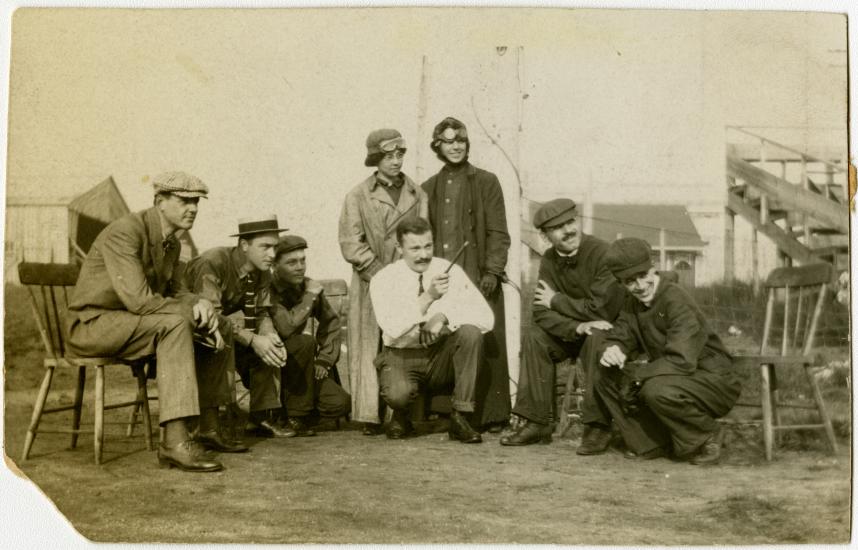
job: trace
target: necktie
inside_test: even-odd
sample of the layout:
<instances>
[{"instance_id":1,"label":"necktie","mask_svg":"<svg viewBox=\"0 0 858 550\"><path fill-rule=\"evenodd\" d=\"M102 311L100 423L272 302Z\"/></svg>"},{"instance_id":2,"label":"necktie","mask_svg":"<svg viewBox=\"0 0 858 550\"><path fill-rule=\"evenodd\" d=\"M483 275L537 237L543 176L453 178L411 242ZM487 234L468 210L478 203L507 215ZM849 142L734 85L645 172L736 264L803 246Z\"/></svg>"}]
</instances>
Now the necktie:
<instances>
[{"instance_id":1,"label":"necktie","mask_svg":"<svg viewBox=\"0 0 858 550\"><path fill-rule=\"evenodd\" d=\"M423 274L421 273L419 274L418 283L418 296L421 296L425 291L423 285Z\"/></svg>"},{"instance_id":2,"label":"necktie","mask_svg":"<svg viewBox=\"0 0 858 550\"><path fill-rule=\"evenodd\" d=\"M256 304L255 281L252 274L248 274L244 280L243 289L243 305L242 309L244 314L244 328L246 329L255 331L256 327Z\"/></svg>"}]
</instances>

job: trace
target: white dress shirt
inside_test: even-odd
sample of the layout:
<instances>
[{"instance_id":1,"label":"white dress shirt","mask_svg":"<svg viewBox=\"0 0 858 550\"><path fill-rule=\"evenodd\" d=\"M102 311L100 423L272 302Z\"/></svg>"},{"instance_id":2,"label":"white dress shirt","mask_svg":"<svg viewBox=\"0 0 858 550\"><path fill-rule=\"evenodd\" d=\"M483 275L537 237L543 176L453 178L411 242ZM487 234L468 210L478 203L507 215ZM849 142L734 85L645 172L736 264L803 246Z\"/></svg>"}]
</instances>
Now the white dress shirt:
<instances>
[{"instance_id":1,"label":"white dress shirt","mask_svg":"<svg viewBox=\"0 0 858 550\"><path fill-rule=\"evenodd\" d=\"M420 274L411 270L404 260L401 259L385 267L372 278L370 284L370 295L377 322L382 331L384 345L397 348L423 348L419 341L419 325L438 313L442 313L447 317L449 330L454 332L461 326L467 324L475 326L484 333L493 329L494 316L487 302L462 269L457 265L453 265L449 272L450 279L447 293L431 304L425 315L421 313L419 301ZM451 263L447 260L435 256L422 276L423 289L428 291L433 277L444 272Z\"/></svg>"}]
</instances>

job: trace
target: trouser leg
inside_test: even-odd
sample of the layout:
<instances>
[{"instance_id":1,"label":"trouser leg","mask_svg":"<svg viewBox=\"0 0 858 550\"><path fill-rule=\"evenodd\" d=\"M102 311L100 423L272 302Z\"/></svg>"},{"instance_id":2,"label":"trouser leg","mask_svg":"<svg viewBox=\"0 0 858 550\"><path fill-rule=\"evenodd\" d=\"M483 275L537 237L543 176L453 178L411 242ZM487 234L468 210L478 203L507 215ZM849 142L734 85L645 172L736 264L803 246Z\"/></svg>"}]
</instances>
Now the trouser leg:
<instances>
[{"instance_id":1,"label":"trouser leg","mask_svg":"<svg viewBox=\"0 0 858 550\"><path fill-rule=\"evenodd\" d=\"M233 401L232 389L230 385L230 372L235 370L235 346L230 332L222 336L226 345L224 349L220 351L195 343L194 350L196 361L196 374L199 386L200 399L200 408L205 409L210 409L229 404ZM158 375L160 378L160 366Z\"/></svg>"},{"instance_id":2,"label":"trouser leg","mask_svg":"<svg viewBox=\"0 0 858 550\"><path fill-rule=\"evenodd\" d=\"M384 402L394 410L403 410L409 408L419 394L420 387L426 367L427 359L427 351L423 349L398 349L386 348L377 359L380 394Z\"/></svg>"},{"instance_id":3,"label":"trouser leg","mask_svg":"<svg viewBox=\"0 0 858 550\"><path fill-rule=\"evenodd\" d=\"M716 417L726 414L732 405L732 388L724 384L723 378L717 375L698 370L690 376L659 376L646 380L641 390L641 396L648 407L669 430L675 454L681 456L690 454L697 450L717 429Z\"/></svg>"},{"instance_id":4,"label":"trouser leg","mask_svg":"<svg viewBox=\"0 0 858 550\"><path fill-rule=\"evenodd\" d=\"M283 379L282 391L283 395L283 402L290 417L301 417L309 415L315 408L315 396L317 383L315 379L313 362L316 345L314 336L303 334L297 334L286 339L285 343L288 355L287 361L282 373Z\"/></svg>"},{"instance_id":5,"label":"trouser leg","mask_svg":"<svg viewBox=\"0 0 858 550\"><path fill-rule=\"evenodd\" d=\"M576 355L577 347L574 343L562 342L550 335L538 326L534 325L529 328L525 336L522 348L522 357L516 401L513 413L537 423L548 424L552 421L555 396L556 363Z\"/></svg>"},{"instance_id":6,"label":"trouser leg","mask_svg":"<svg viewBox=\"0 0 858 550\"><path fill-rule=\"evenodd\" d=\"M638 413L633 416L626 415L622 409L620 391L621 372L617 368L604 369L600 378L593 388L594 405L600 409L600 414L610 422L611 417L621 434L627 447L636 453L642 454L659 447L665 447L670 440L670 435L665 425L660 422L658 417L646 407L641 407Z\"/></svg>"},{"instance_id":7,"label":"trouser leg","mask_svg":"<svg viewBox=\"0 0 858 550\"><path fill-rule=\"evenodd\" d=\"M349 414L351 410L351 396L334 380L329 376L316 383L316 397L317 409L321 417L337 418Z\"/></svg>"},{"instance_id":8,"label":"trouser leg","mask_svg":"<svg viewBox=\"0 0 858 550\"><path fill-rule=\"evenodd\" d=\"M281 408L280 393L280 386L281 368L266 365L251 348L235 345L235 367L241 376L243 382L250 391L250 399L249 412L254 412Z\"/></svg>"},{"instance_id":9,"label":"trouser leg","mask_svg":"<svg viewBox=\"0 0 858 550\"><path fill-rule=\"evenodd\" d=\"M112 311L103 314L87 322L75 321L71 326L69 345L74 352L82 356L116 356L130 360L137 360L152 355L156 356L158 373L157 380L159 403L159 421L162 425L171 420L198 415L200 404L197 378L194 364L193 329L191 320L177 314L156 314L141 316L125 311ZM118 328L133 326L130 333L119 334Z\"/></svg>"},{"instance_id":10,"label":"trouser leg","mask_svg":"<svg viewBox=\"0 0 858 550\"><path fill-rule=\"evenodd\" d=\"M454 332L430 348L428 384L430 390L442 389L453 382L452 409L462 412L473 412L475 407L475 395L477 375L482 364L482 334L479 329L472 325L462 325Z\"/></svg>"},{"instance_id":11,"label":"trouser leg","mask_svg":"<svg viewBox=\"0 0 858 550\"><path fill-rule=\"evenodd\" d=\"M584 368L585 373L583 402L581 406L582 410L582 424L600 424L607 427L611 422L610 417L605 415L594 397L594 388L601 377L604 368L599 365L600 352L606 333L600 330L593 330L591 335L587 336L579 354L579 358Z\"/></svg>"}]
</instances>

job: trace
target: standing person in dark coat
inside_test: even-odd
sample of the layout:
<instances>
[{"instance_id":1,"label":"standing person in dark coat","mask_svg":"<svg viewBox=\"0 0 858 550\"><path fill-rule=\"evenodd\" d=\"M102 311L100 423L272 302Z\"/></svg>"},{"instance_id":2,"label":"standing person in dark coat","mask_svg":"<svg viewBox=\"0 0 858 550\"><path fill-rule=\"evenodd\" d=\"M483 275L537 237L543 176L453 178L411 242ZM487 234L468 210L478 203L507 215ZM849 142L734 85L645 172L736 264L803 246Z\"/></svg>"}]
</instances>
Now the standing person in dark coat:
<instances>
[{"instance_id":1,"label":"standing person in dark coat","mask_svg":"<svg viewBox=\"0 0 858 550\"><path fill-rule=\"evenodd\" d=\"M466 126L455 118L447 117L434 128L431 148L445 165L440 171L421 185L428 195L429 213L435 245L434 255L451 261L466 240L470 243L457 261L489 303L495 319L494 329L483 337L485 362L477 387L477 409L474 415L475 423L490 431L500 431L509 420L510 408L509 378L504 321L504 300L501 283L505 270L510 244L502 189L495 175L472 165L467 161L470 147Z\"/></svg>"},{"instance_id":2,"label":"standing person in dark coat","mask_svg":"<svg viewBox=\"0 0 858 550\"><path fill-rule=\"evenodd\" d=\"M665 455L670 445L676 457L700 465L718 463L721 453L721 430L715 419L727 414L736 402L741 390L741 383L734 370L731 357L691 297L678 284L664 280L653 267L649 243L640 239L626 237L611 244L607 257L610 269L631 295L602 346L600 365L608 371L595 386L595 400L607 416L612 416L633 456L652 458ZM638 354L647 355L648 362L632 370L626 359ZM621 391L621 379L624 375L631 379L631 391Z\"/></svg>"},{"instance_id":3,"label":"standing person in dark coat","mask_svg":"<svg viewBox=\"0 0 858 550\"><path fill-rule=\"evenodd\" d=\"M340 355L340 319L326 298L322 284L305 276L307 240L297 235L286 235L281 237L276 249L271 288L272 302L271 319L287 350L288 356L282 375L281 398L288 417L288 425L299 437L316 435L307 418L317 411L321 417L337 418L351 411L351 396L330 376ZM307 323L312 318L318 323L314 334L304 334Z\"/></svg>"},{"instance_id":4,"label":"standing person in dark coat","mask_svg":"<svg viewBox=\"0 0 858 550\"><path fill-rule=\"evenodd\" d=\"M168 172L154 177L154 206L140 212L130 213L111 223L98 235L84 261L69 304L69 348L80 357L114 356L133 361L155 354L158 372L159 418L163 436L158 451L159 463L190 471L217 471L224 467L208 455L203 447L189 436L187 420L198 417L200 430L218 430L218 406L231 398L224 371L195 364L193 340L195 330L213 334L218 328L218 316L212 303L190 292L183 279L178 235L192 227L197 215L199 198L207 196L208 187L197 178L184 172Z\"/></svg>"},{"instance_id":5,"label":"standing person in dark coat","mask_svg":"<svg viewBox=\"0 0 858 550\"><path fill-rule=\"evenodd\" d=\"M533 323L526 333L522 349L522 361L517 400L513 412L528 421L514 434L501 439L501 445L518 446L551 441L552 424L555 395L556 363L568 358L573 359L580 357L585 365L595 365L599 339L603 331L610 329L623 301L624 292L609 271L605 259L608 245L600 239L581 233L576 204L570 199L556 199L546 203L535 214L533 224L553 246L544 253L541 261L533 311ZM582 443L576 452L589 455L591 450L604 450L610 441L610 417L605 417L599 408L591 403L592 386L599 374L598 369L590 367L587 372L582 420L587 426Z\"/></svg>"},{"instance_id":6,"label":"standing person in dark coat","mask_svg":"<svg viewBox=\"0 0 858 550\"><path fill-rule=\"evenodd\" d=\"M250 419L257 434L268 437L292 437L294 432L276 424L281 406L280 395L280 370L285 364L287 352L269 317L271 268L279 233L286 230L278 227L277 217L272 215L262 219L241 221L238 225L237 246L211 248L190 261L186 271L186 280L190 288L212 302L222 317L222 334L227 345L223 350L215 350L196 344L197 363L224 365L227 370L238 372L244 384L250 391ZM242 452L248 450L244 445L226 440L216 432L199 434L205 446L223 452Z\"/></svg>"}]
</instances>

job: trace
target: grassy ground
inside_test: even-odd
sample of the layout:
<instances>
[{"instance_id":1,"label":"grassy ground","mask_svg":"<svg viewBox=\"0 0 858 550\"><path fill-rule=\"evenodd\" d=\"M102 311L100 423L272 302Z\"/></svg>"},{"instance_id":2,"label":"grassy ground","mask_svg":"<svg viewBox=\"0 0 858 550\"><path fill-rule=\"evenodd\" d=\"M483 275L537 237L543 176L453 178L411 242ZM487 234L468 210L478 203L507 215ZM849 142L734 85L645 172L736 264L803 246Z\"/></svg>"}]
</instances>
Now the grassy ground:
<instances>
[{"instance_id":1,"label":"grassy ground","mask_svg":"<svg viewBox=\"0 0 858 550\"><path fill-rule=\"evenodd\" d=\"M154 452L145 451L142 437L123 438L121 425L109 425L104 466L93 466L91 438L82 435L78 449L68 450L68 435L40 434L30 460L19 462L26 426L41 373L39 344L26 324L30 316L6 315L5 451L84 536L102 542L343 543L533 543L636 545L678 545L796 543L845 543L850 537L849 393L835 375L823 382L841 435L841 451L832 457L819 437L805 435L787 438L772 463L764 462L756 429L730 429L725 463L706 469L664 459L642 462L624 459L618 443L606 456L577 457L577 428L551 445L512 449L498 445L499 435L487 435L485 444L468 446L447 441L444 420L420 424L421 436L403 441L363 437L355 426L324 425L318 437L283 440L251 439L252 451L244 455L222 455L226 470L213 474L192 474L158 469ZM108 374L109 401L133 396L133 379L122 369ZM70 376L57 376L50 403L70 402L73 386ZM22 311L20 297L7 292L7 311ZM44 422L49 427L68 423L63 415L49 415ZM126 413L112 410L106 419L122 423ZM798 376L784 378L798 391Z\"/></svg>"}]
</instances>

